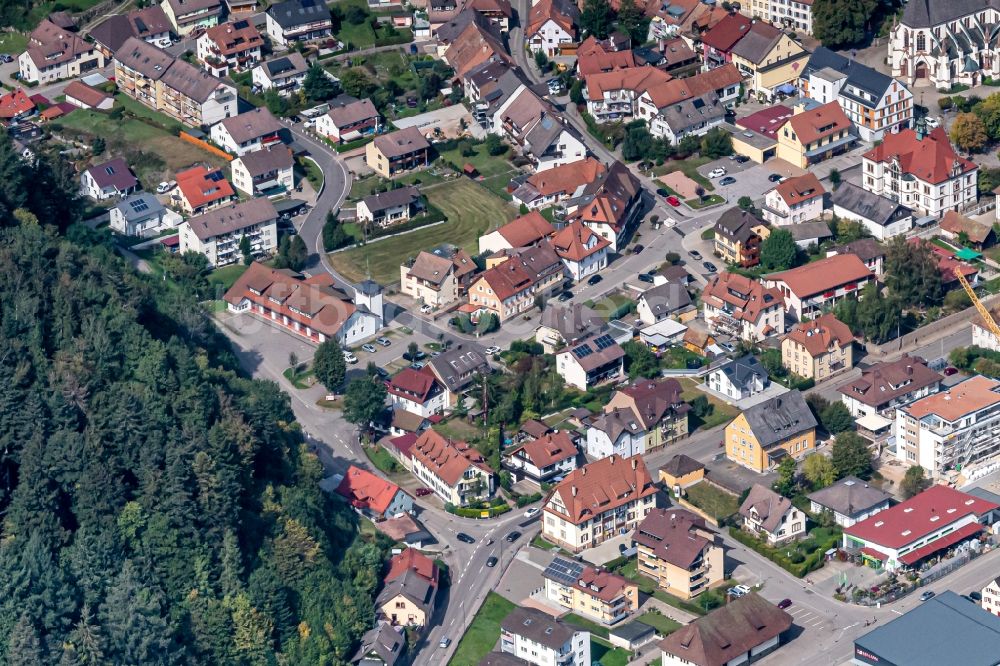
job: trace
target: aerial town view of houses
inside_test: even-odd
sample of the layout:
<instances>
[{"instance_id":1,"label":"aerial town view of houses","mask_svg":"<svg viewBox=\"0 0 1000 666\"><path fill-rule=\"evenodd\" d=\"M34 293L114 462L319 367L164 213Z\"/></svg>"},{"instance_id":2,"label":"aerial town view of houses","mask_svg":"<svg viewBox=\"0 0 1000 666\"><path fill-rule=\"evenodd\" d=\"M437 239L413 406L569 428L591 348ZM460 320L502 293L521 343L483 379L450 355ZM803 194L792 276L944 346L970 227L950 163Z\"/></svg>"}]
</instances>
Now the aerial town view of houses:
<instances>
[{"instance_id":1,"label":"aerial town view of houses","mask_svg":"<svg viewBox=\"0 0 1000 666\"><path fill-rule=\"evenodd\" d=\"M358 664L362 666L730 666L737 665L1000 666L1000 0L161 0L0 4L0 120L6 131L0 143L0 256L12 289L0 312L4 414L0 485L1 662L13 664Z\"/></svg>"}]
</instances>

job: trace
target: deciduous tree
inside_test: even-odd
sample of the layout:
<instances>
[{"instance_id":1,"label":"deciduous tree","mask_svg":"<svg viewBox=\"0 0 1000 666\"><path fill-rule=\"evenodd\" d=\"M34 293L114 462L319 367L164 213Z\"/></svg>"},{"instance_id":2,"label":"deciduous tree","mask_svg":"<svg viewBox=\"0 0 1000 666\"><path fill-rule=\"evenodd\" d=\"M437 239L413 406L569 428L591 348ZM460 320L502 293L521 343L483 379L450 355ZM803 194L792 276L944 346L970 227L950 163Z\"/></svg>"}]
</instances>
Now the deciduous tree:
<instances>
[{"instance_id":1,"label":"deciduous tree","mask_svg":"<svg viewBox=\"0 0 1000 666\"><path fill-rule=\"evenodd\" d=\"M797 247L791 233L783 229L774 229L761 245L760 256L761 263L767 270L786 270L794 265L797 252Z\"/></svg>"},{"instance_id":2,"label":"deciduous tree","mask_svg":"<svg viewBox=\"0 0 1000 666\"><path fill-rule=\"evenodd\" d=\"M313 64L309 68L303 80L302 87L303 93L308 101L313 103L325 101L333 97L336 93L336 84L329 77L321 65L317 64Z\"/></svg>"},{"instance_id":3,"label":"deciduous tree","mask_svg":"<svg viewBox=\"0 0 1000 666\"><path fill-rule=\"evenodd\" d=\"M805 458L803 465L803 474L810 483L814 491L831 485L836 479L836 471L830 458L817 452Z\"/></svg>"},{"instance_id":4,"label":"deciduous tree","mask_svg":"<svg viewBox=\"0 0 1000 666\"><path fill-rule=\"evenodd\" d=\"M855 432L843 432L837 436L831 450L831 461L836 472L838 479L848 476L854 476L865 478L870 474L872 467L872 456L869 450L867 441Z\"/></svg>"},{"instance_id":5,"label":"deciduous tree","mask_svg":"<svg viewBox=\"0 0 1000 666\"><path fill-rule=\"evenodd\" d=\"M813 27L813 35L829 48L835 48L858 43L864 39L867 27L877 5L876 0L816 0L812 7Z\"/></svg>"},{"instance_id":6,"label":"deciduous tree","mask_svg":"<svg viewBox=\"0 0 1000 666\"><path fill-rule=\"evenodd\" d=\"M348 385L344 399L344 417L348 422L356 424L367 430L370 424L375 421L385 408L384 404L387 393L385 385L379 380L369 377L352 380Z\"/></svg>"},{"instance_id":7,"label":"deciduous tree","mask_svg":"<svg viewBox=\"0 0 1000 666\"><path fill-rule=\"evenodd\" d=\"M608 0L585 0L579 21L580 28L588 36L594 36L600 39L604 39L608 36L613 20L613 12Z\"/></svg>"},{"instance_id":8,"label":"deciduous tree","mask_svg":"<svg viewBox=\"0 0 1000 666\"><path fill-rule=\"evenodd\" d=\"M950 130L950 138L960 149L972 152L978 152L985 146L988 140L986 129L981 119L973 113L960 113L955 117Z\"/></svg>"},{"instance_id":9,"label":"deciduous tree","mask_svg":"<svg viewBox=\"0 0 1000 666\"><path fill-rule=\"evenodd\" d=\"M338 342L334 338L329 338L317 347L313 359L313 371L318 381L332 393L336 393L343 385L346 373L346 365L343 352Z\"/></svg>"}]
</instances>

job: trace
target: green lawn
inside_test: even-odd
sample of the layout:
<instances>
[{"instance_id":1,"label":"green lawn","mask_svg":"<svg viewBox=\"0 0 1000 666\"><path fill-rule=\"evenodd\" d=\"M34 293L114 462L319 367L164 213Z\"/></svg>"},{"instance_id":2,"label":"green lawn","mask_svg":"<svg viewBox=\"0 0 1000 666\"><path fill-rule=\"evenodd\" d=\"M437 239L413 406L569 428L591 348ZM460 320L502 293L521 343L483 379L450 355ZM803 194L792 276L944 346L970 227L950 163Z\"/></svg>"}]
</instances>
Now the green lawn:
<instances>
[{"instance_id":1,"label":"green lawn","mask_svg":"<svg viewBox=\"0 0 1000 666\"><path fill-rule=\"evenodd\" d=\"M686 378L679 379L683 389L682 398L689 402L699 396L706 396L713 407L713 412L703 419L697 426L703 429L709 429L728 422L739 414L739 410L735 407L724 402L717 398L698 389L696 381ZM694 418L689 412L689 422ZM695 426L691 428L692 432Z\"/></svg>"},{"instance_id":2,"label":"green lawn","mask_svg":"<svg viewBox=\"0 0 1000 666\"><path fill-rule=\"evenodd\" d=\"M28 41L28 34L17 32L4 32L0 37L0 52L6 53L16 58L22 52L26 49Z\"/></svg>"},{"instance_id":3,"label":"green lawn","mask_svg":"<svg viewBox=\"0 0 1000 666\"><path fill-rule=\"evenodd\" d=\"M545 550L554 550L559 547L551 543L544 539L541 535L537 535L531 542L531 546Z\"/></svg>"},{"instance_id":4,"label":"green lawn","mask_svg":"<svg viewBox=\"0 0 1000 666\"><path fill-rule=\"evenodd\" d=\"M298 158L297 161L298 166L315 191L318 193L323 184L324 177L321 169L312 159L304 158Z\"/></svg>"},{"instance_id":5,"label":"green lawn","mask_svg":"<svg viewBox=\"0 0 1000 666\"><path fill-rule=\"evenodd\" d=\"M474 145L474 154L470 156L463 156L458 148L441 152L440 157L461 169L467 163L471 163L477 170L482 177L487 178L501 174L512 172L516 170L505 156L490 156L484 144Z\"/></svg>"},{"instance_id":6,"label":"green lawn","mask_svg":"<svg viewBox=\"0 0 1000 666\"><path fill-rule=\"evenodd\" d=\"M389 474L401 471L401 467L394 457L390 454L381 446L370 447L366 446L364 449L369 459L375 467L384 473Z\"/></svg>"},{"instance_id":7,"label":"green lawn","mask_svg":"<svg viewBox=\"0 0 1000 666\"><path fill-rule=\"evenodd\" d=\"M591 645L591 664L599 663L602 666L626 666L630 660L630 652L624 649L615 647L608 642L592 636Z\"/></svg>"},{"instance_id":8,"label":"green lawn","mask_svg":"<svg viewBox=\"0 0 1000 666\"><path fill-rule=\"evenodd\" d=\"M243 273L247 270L248 266L238 263L214 269L208 277L209 283L219 285L218 289L223 293L228 290Z\"/></svg>"},{"instance_id":9,"label":"green lawn","mask_svg":"<svg viewBox=\"0 0 1000 666\"><path fill-rule=\"evenodd\" d=\"M719 195L711 194L702 199L695 198L685 201L685 204L694 209L700 209L719 204L724 203L725 199Z\"/></svg>"},{"instance_id":10,"label":"green lawn","mask_svg":"<svg viewBox=\"0 0 1000 666\"><path fill-rule=\"evenodd\" d=\"M376 37L374 31L368 21L358 24L352 24L346 20L342 20L341 29L337 34L337 38L349 45L354 50L358 50L374 46Z\"/></svg>"},{"instance_id":11,"label":"green lawn","mask_svg":"<svg viewBox=\"0 0 1000 666\"><path fill-rule=\"evenodd\" d=\"M660 613L648 612L636 618L641 622L650 626L654 627L661 636L666 636L682 626L680 623Z\"/></svg>"},{"instance_id":12,"label":"green lawn","mask_svg":"<svg viewBox=\"0 0 1000 666\"><path fill-rule=\"evenodd\" d=\"M702 481L686 489L686 495L685 499L716 519L721 519L735 514L739 509L738 498L705 481Z\"/></svg>"},{"instance_id":13,"label":"green lawn","mask_svg":"<svg viewBox=\"0 0 1000 666\"><path fill-rule=\"evenodd\" d=\"M468 179L458 179L426 191L429 203L440 209L448 218L447 222L330 255L330 260L337 271L354 281L364 280L370 267L371 278L385 285L399 281L399 267L406 259L419 253L420 249L429 249L445 242L462 247L474 254L478 252L478 238L484 233L513 219L517 213L516 209Z\"/></svg>"},{"instance_id":14,"label":"green lawn","mask_svg":"<svg viewBox=\"0 0 1000 666\"><path fill-rule=\"evenodd\" d=\"M574 613L570 613L562 617L563 621L579 628L590 632L591 634L607 639L609 634L607 627L599 624Z\"/></svg>"},{"instance_id":15,"label":"green lawn","mask_svg":"<svg viewBox=\"0 0 1000 666\"><path fill-rule=\"evenodd\" d=\"M314 374L311 369L307 369L297 372L293 368L289 367L283 371L283 376L298 389L302 390L310 388L309 378L314 378Z\"/></svg>"},{"instance_id":16,"label":"green lawn","mask_svg":"<svg viewBox=\"0 0 1000 666\"><path fill-rule=\"evenodd\" d=\"M516 607L514 603L493 592L489 592L482 606L459 643L454 656L449 662L450 666L478 666L479 662L492 650L500 635L500 625L504 618Z\"/></svg>"}]
</instances>

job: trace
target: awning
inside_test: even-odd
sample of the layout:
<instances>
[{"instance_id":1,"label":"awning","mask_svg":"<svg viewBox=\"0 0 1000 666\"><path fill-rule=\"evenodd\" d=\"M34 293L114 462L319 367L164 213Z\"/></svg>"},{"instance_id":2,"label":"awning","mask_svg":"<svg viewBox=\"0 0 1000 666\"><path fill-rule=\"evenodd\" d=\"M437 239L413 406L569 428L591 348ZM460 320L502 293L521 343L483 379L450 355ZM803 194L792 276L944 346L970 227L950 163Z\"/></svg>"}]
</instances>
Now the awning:
<instances>
[{"instance_id":1,"label":"awning","mask_svg":"<svg viewBox=\"0 0 1000 666\"><path fill-rule=\"evenodd\" d=\"M805 152L805 157L814 157L842 147L856 141L858 137L850 133L844 137Z\"/></svg>"},{"instance_id":2,"label":"awning","mask_svg":"<svg viewBox=\"0 0 1000 666\"><path fill-rule=\"evenodd\" d=\"M971 261L977 259L981 257L981 253L978 252L970 248L963 247L955 253L955 257L961 260L967 261Z\"/></svg>"},{"instance_id":3,"label":"awning","mask_svg":"<svg viewBox=\"0 0 1000 666\"><path fill-rule=\"evenodd\" d=\"M869 557L883 562L887 560L888 556L881 552L869 547L863 547L860 552L864 555Z\"/></svg>"},{"instance_id":4,"label":"awning","mask_svg":"<svg viewBox=\"0 0 1000 666\"><path fill-rule=\"evenodd\" d=\"M288 199L274 202L274 206L277 212L281 214L299 209L308 202L298 199Z\"/></svg>"},{"instance_id":5,"label":"awning","mask_svg":"<svg viewBox=\"0 0 1000 666\"><path fill-rule=\"evenodd\" d=\"M892 421L877 414L872 413L856 420L856 425L871 432L876 432L891 425Z\"/></svg>"},{"instance_id":6,"label":"awning","mask_svg":"<svg viewBox=\"0 0 1000 666\"><path fill-rule=\"evenodd\" d=\"M912 565L917 562L980 532L984 527L978 523L971 523L929 544L900 557L899 559L903 564Z\"/></svg>"},{"instance_id":7,"label":"awning","mask_svg":"<svg viewBox=\"0 0 1000 666\"><path fill-rule=\"evenodd\" d=\"M797 90L795 86L790 83L785 83L777 88L777 92L788 95L793 94Z\"/></svg>"}]
</instances>

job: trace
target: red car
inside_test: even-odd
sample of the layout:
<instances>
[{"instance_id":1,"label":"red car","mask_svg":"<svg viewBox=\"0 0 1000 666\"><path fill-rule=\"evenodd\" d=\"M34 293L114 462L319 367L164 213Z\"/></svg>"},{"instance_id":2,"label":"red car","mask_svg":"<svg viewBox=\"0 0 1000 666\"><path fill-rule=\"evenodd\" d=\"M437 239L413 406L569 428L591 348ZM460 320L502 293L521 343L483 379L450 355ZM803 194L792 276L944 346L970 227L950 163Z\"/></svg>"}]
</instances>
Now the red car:
<instances>
[{"instance_id":1,"label":"red car","mask_svg":"<svg viewBox=\"0 0 1000 666\"><path fill-rule=\"evenodd\" d=\"M666 197L666 200L668 204L675 207L679 207L681 203L679 199L675 196L671 195Z\"/></svg>"},{"instance_id":2,"label":"red car","mask_svg":"<svg viewBox=\"0 0 1000 666\"><path fill-rule=\"evenodd\" d=\"M433 494L435 492L429 488L424 487L416 489L415 494L419 497L421 497Z\"/></svg>"},{"instance_id":3,"label":"red car","mask_svg":"<svg viewBox=\"0 0 1000 666\"><path fill-rule=\"evenodd\" d=\"M958 370L956 368L952 367L946 367L943 372L947 376L951 376L957 374Z\"/></svg>"}]
</instances>

